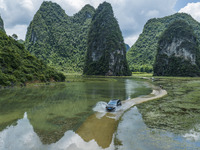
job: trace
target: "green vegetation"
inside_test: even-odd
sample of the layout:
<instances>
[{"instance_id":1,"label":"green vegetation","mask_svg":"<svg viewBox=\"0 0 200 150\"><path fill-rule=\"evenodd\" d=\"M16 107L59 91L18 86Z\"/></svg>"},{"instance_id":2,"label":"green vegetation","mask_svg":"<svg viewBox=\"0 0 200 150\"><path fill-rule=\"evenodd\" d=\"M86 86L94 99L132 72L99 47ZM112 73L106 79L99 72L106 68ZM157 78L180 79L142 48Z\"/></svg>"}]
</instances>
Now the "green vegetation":
<instances>
[{"instance_id":1,"label":"green vegetation","mask_svg":"<svg viewBox=\"0 0 200 150\"><path fill-rule=\"evenodd\" d=\"M140 72L132 72L132 77L140 78L149 77L153 77L153 74L152 73Z\"/></svg>"},{"instance_id":2,"label":"green vegetation","mask_svg":"<svg viewBox=\"0 0 200 150\"><path fill-rule=\"evenodd\" d=\"M38 10L28 28L25 43L26 48L33 54L37 57L42 59L46 63L53 67L54 67L58 70L69 73L76 72L82 72L85 60L85 56L87 44L87 36L92 17L95 11L95 10L92 6L88 5L82 8L83 9L72 17L66 15L64 11L58 4L46 1L42 3L42 4L39 10Z\"/></svg>"},{"instance_id":3,"label":"green vegetation","mask_svg":"<svg viewBox=\"0 0 200 150\"><path fill-rule=\"evenodd\" d=\"M84 74L89 75L110 75L114 76L131 75L126 59L126 49L122 35L117 21L113 13L112 7L109 3L105 2L101 4L100 4L96 11L92 20L88 36L88 46L86 58L86 62L84 70Z\"/></svg>"},{"instance_id":4,"label":"green vegetation","mask_svg":"<svg viewBox=\"0 0 200 150\"><path fill-rule=\"evenodd\" d=\"M127 53L127 58L130 69L134 72L138 71L143 72L152 72L153 70L153 65L155 60L159 38L161 35L168 27L171 23L177 20L183 20L193 27L192 28L197 36L199 38L196 40L200 41L200 32L199 27L200 29L200 24L189 15L184 13L176 13L176 14L162 18L156 19L150 19L146 24L144 27L142 34L141 34L136 42Z\"/></svg>"},{"instance_id":5,"label":"green vegetation","mask_svg":"<svg viewBox=\"0 0 200 150\"><path fill-rule=\"evenodd\" d=\"M200 105L199 100L200 94L199 89L200 91L200 78L196 78L186 77L182 78L182 77L164 77L160 78L156 78L155 82L157 85L161 85L167 90L168 94L167 96L158 100L152 101L151 101L138 105L137 106L140 112L141 113L145 123L148 127L158 129L162 129L173 132L173 133L182 134L188 133L188 131L196 128L196 125L200 124L200 119L199 121L200 115Z\"/></svg>"},{"instance_id":6,"label":"green vegetation","mask_svg":"<svg viewBox=\"0 0 200 150\"><path fill-rule=\"evenodd\" d=\"M4 24L2 19L0 15L0 31L1 31L5 32L4 28Z\"/></svg>"},{"instance_id":7,"label":"green vegetation","mask_svg":"<svg viewBox=\"0 0 200 150\"><path fill-rule=\"evenodd\" d=\"M185 22L185 21L180 20L174 22L170 25L169 26L161 36L158 43L157 53L156 60L154 66L154 75L159 76L200 76L200 53L196 36L193 31L192 27ZM173 47L173 49L170 48Z\"/></svg>"},{"instance_id":8,"label":"green vegetation","mask_svg":"<svg viewBox=\"0 0 200 150\"><path fill-rule=\"evenodd\" d=\"M25 49L23 44L21 44L15 40L11 37L8 37L4 32L0 31L0 85L7 86L13 86L17 84L35 81L38 80L44 82L52 80L59 81L64 81L66 77L62 74L57 72L53 69L49 67L40 60L39 60L34 56L33 56Z\"/></svg>"}]
</instances>

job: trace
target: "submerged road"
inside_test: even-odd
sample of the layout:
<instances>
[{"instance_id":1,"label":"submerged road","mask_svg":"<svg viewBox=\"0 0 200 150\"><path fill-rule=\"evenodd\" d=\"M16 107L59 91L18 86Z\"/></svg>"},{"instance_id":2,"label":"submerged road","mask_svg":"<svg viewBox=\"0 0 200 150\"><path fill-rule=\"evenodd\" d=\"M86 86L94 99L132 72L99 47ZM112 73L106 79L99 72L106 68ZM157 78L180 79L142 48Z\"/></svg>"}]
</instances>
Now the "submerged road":
<instances>
[{"instance_id":1,"label":"submerged road","mask_svg":"<svg viewBox=\"0 0 200 150\"><path fill-rule=\"evenodd\" d=\"M129 109L135 105L152 100L158 99L166 95L167 95L167 91L158 87L154 87L152 93L148 95L135 98L122 101L122 106L114 112L106 112L105 108L106 104L105 102L100 102L101 106L100 105L100 109L95 109L96 113L89 117L76 132L85 142L88 142L93 140L102 148L108 150L113 150L114 146L114 137L113 139L114 134L117 129L117 126L119 122L119 118L123 115L125 111ZM99 108L99 105L95 106Z\"/></svg>"},{"instance_id":2,"label":"submerged road","mask_svg":"<svg viewBox=\"0 0 200 150\"><path fill-rule=\"evenodd\" d=\"M114 138L115 140L115 133L117 129L119 121L121 116L123 116L124 112L133 106L140 103L147 101L156 99L166 95L168 93L164 90L153 87L154 91L149 95L131 99L127 100L124 100L122 106L116 109L116 111L111 113L106 112L105 107L107 103L105 102L101 102L97 103L96 107L92 109L97 113L90 116L81 126L76 132L76 133L70 130L65 132L64 136L60 140L55 143L49 144L43 144L40 139L40 138L35 131L28 118L28 114L24 112L24 117L17 121L16 125L12 125L0 132L0 150L27 150L27 149L58 150L103 150L101 149L108 150L115 150Z\"/></svg>"},{"instance_id":3,"label":"submerged road","mask_svg":"<svg viewBox=\"0 0 200 150\"><path fill-rule=\"evenodd\" d=\"M166 95L167 95L167 91L163 89L159 88L155 89L154 89L150 95L139 97L131 99L130 99L123 101L122 102L123 105L126 105L127 109L128 109L133 106L137 104L138 104L152 100L158 99Z\"/></svg>"}]
</instances>

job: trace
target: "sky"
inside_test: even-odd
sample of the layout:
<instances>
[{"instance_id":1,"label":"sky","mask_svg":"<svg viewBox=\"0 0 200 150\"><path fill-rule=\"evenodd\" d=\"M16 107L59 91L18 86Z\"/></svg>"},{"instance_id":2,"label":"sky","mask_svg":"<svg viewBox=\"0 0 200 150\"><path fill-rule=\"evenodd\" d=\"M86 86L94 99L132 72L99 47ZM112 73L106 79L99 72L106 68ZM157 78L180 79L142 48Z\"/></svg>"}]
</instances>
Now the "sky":
<instances>
[{"instance_id":1,"label":"sky","mask_svg":"<svg viewBox=\"0 0 200 150\"><path fill-rule=\"evenodd\" d=\"M177 12L184 12L189 14L195 19L200 22L200 0L106 0L108 2L112 5L114 12L115 16L117 19L121 29L125 42L131 46L133 45L139 36L142 32L144 26L147 21L152 18L158 18L166 16L171 15ZM32 20L35 14L44 0L0 0L0 14L4 22L4 25L7 35L17 34L19 39L25 39L26 31L27 33L27 28ZM65 11L67 15L72 16L79 11L87 4L89 4L96 8L97 8L99 4L105 1L105 0L49 0L55 2L61 6Z\"/></svg>"}]
</instances>

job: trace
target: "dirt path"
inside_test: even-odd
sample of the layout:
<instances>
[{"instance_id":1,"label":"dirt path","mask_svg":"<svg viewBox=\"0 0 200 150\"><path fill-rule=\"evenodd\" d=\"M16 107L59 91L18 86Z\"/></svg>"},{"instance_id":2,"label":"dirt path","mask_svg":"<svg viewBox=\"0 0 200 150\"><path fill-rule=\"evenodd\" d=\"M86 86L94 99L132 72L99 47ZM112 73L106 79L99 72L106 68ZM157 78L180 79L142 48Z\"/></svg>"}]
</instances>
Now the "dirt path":
<instances>
[{"instance_id":1,"label":"dirt path","mask_svg":"<svg viewBox=\"0 0 200 150\"><path fill-rule=\"evenodd\" d=\"M130 108L134 105L138 104L152 100L154 100L162 97L166 95L167 95L167 91L163 89L157 88L158 89L154 89L150 95L139 97L123 101L122 100L122 105L125 105L126 109L126 110Z\"/></svg>"}]
</instances>

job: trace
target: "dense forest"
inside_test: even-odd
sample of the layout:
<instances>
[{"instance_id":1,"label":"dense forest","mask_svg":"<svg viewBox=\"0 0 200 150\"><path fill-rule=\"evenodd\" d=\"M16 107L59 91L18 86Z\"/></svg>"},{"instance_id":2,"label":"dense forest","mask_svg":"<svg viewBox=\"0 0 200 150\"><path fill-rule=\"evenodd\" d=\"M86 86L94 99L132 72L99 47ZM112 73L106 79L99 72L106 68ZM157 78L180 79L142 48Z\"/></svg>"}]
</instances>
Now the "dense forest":
<instances>
[{"instance_id":1,"label":"dense forest","mask_svg":"<svg viewBox=\"0 0 200 150\"><path fill-rule=\"evenodd\" d=\"M109 75L114 76L131 75L126 59L126 49L120 28L116 19L113 12L112 7L109 3L105 2L101 4L100 4L96 11L92 20L88 36L88 46L86 58L86 62L84 70L84 74L91 75Z\"/></svg>"},{"instance_id":2,"label":"dense forest","mask_svg":"<svg viewBox=\"0 0 200 150\"><path fill-rule=\"evenodd\" d=\"M38 59L25 49L24 45L20 43L11 37L8 37L5 32L1 31L0 32L0 85L7 86L13 86L19 84L24 84L28 82L32 82L37 80L41 82L54 81L63 81L65 80L65 76L61 73L59 73L53 69L49 67L42 61Z\"/></svg>"},{"instance_id":3,"label":"dense forest","mask_svg":"<svg viewBox=\"0 0 200 150\"><path fill-rule=\"evenodd\" d=\"M36 80L43 81L48 81L52 80L59 81L63 81L65 78L63 74L56 72L61 71L66 73L79 72L88 75L112 75L116 76L120 75L131 75L131 71L150 72L155 72L154 75L161 75L198 76L199 60L200 27L200 23L193 19L190 15L183 13L177 13L173 15L162 18L155 19L150 19L145 25L143 31L136 42L131 48L125 43L117 20L114 16L111 4L104 2L95 10L91 5L85 5L79 12L72 16L68 16L62 8L56 3L44 1L35 15L28 28L25 41L26 42L20 41L12 37L8 37L5 32L3 21L0 16L0 63L1 85L11 85L20 83L31 82ZM197 40L188 44L186 39L185 45L189 45L183 48L193 48L194 53L190 52L195 56L195 65L190 63L182 58L171 58L174 66L172 68L165 70L165 73L158 73L160 68L167 68L160 65L160 62L167 60L163 57L156 57L161 51L163 39L169 39L168 34L173 38L178 38L170 32L172 22L178 26L173 25L173 32L176 33L176 27L187 30L189 34ZM181 73L169 71L171 69L173 70L179 66L182 66L182 71L190 66L191 74ZM184 21L183 26L180 26L180 21ZM178 60L178 63L173 62Z\"/></svg>"},{"instance_id":4,"label":"dense forest","mask_svg":"<svg viewBox=\"0 0 200 150\"><path fill-rule=\"evenodd\" d=\"M194 33L193 28L189 24L182 20L178 20L180 21L175 21L171 24L169 26L164 32L159 39L158 44L156 59L154 66L154 75L159 76L200 76L200 54L199 43L195 34Z\"/></svg>"},{"instance_id":5,"label":"dense forest","mask_svg":"<svg viewBox=\"0 0 200 150\"><path fill-rule=\"evenodd\" d=\"M145 25L143 31L136 42L127 53L127 58L129 66L131 70L132 71L151 72L152 72L156 54L157 50L158 42L159 38L161 35L168 27L171 23L177 20L183 20L189 24L192 28L197 37L197 40L200 41L200 23L193 19L190 15L183 13L176 13L176 14L162 18L155 19L150 19Z\"/></svg>"},{"instance_id":6,"label":"dense forest","mask_svg":"<svg viewBox=\"0 0 200 150\"><path fill-rule=\"evenodd\" d=\"M73 16L68 16L64 11L58 4L51 2L46 2L45 0L42 4L39 10L38 10L28 28L25 43L26 48L33 54L37 57L42 59L49 65L56 68L58 70L65 72L82 72L85 60L85 55L87 48L87 36L89 28L95 9L91 6L87 5L81 9L78 13Z\"/></svg>"}]
</instances>

